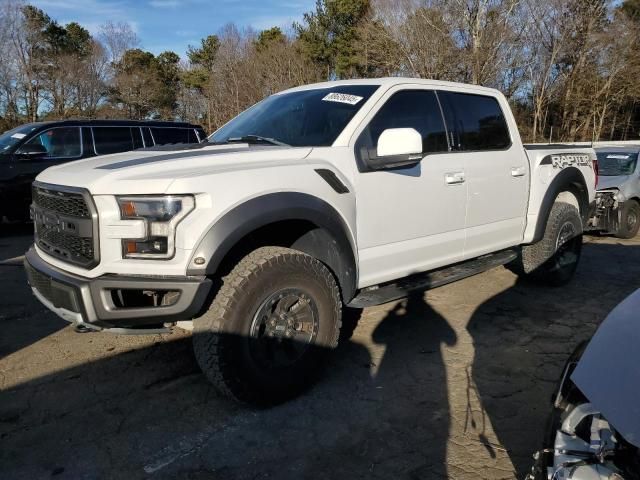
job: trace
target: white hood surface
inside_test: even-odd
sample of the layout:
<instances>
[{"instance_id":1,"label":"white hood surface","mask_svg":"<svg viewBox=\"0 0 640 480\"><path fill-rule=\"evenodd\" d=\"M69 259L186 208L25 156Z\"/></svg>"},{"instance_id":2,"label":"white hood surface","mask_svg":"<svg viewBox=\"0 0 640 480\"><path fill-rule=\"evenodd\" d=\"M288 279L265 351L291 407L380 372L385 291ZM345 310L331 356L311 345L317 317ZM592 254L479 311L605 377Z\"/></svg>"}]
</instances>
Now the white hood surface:
<instances>
[{"instance_id":1,"label":"white hood surface","mask_svg":"<svg viewBox=\"0 0 640 480\"><path fill-rule=\"evenodd\" d=\"M198 145L192 148L178 150L160 149L138 150L110 155L94 157L67 163L50 168L41 173L35 180L46 183L87 188L93 195L108 194L125 194L129 193L144 194L179 193L167 191L175 179L191 176L203 176L221 172L270 167L298 162L308 156L312 149L308 147L284 147L264 145L227 144L204 146Z\"/></svg>"}]
</instances>

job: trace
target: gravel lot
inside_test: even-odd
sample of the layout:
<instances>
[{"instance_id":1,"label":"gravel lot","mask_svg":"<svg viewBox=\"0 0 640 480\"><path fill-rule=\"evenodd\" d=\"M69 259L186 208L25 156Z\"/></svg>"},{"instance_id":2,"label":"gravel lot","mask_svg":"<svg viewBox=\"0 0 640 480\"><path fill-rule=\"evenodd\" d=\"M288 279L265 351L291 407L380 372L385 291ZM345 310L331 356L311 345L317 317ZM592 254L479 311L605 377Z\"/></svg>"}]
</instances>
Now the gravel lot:
<instances>
[{"instance_id":1,"label":"gravel lot","mask_svg":"<svg viewBox=\"0 0 640 480\"><path fill-rule=\"evenodd\" d=\"M640 285L640 242L588 236L577 277L567 288L547 289L519 282L503 267L414 297L363 311L351 338L342 342L321 382L300 398L270 410L254 411L218 397L195 365L188 333L136 337L94 333L80 334L42 307L29 292L19 258L31 241L28 230L13 230L0 238L0 479L72 478L170 478L193 479L315 478L500 479L522 478L542 437L553 387L567 356L578 342L589 337L609 311Z\"/></svg>"}]
</instances>

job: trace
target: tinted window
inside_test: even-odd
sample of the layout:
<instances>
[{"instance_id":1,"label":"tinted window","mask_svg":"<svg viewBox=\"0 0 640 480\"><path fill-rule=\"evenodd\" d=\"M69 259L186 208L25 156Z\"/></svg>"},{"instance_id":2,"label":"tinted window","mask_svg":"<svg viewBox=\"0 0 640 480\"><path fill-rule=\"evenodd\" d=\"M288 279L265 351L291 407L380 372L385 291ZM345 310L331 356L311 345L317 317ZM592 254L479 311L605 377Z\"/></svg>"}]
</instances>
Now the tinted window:
<instances>
[{"instance_id":1,"label":"tinted window","mask_svg":"<svg viewBox=\"0 0 640 480\"><path fill-rule=\"evenodd\" d=\"M150 129L147 127L143 127L142 130L144 143L145 147L150 147L154 145L154 144L153 140L151 136Z\"/></svg>"},{"instance_id":2,"label":"tinted window","mask_svg":"<svg viewBox=\"0 0 640 480\"><path fill-rule=\"evenodd\" d=\"M378 87L374 85L337 85L328 88L305 90L273 95L240 114L209 137L210 142L225 142L231 139L238 139L245 136L254 135L273 139L292 146L330 146L354 116Z\"/></svg>"},{"instance_id":3,"label":"tinted window","mask_svg":"<svg viewBox=\"0 0 640 480\"><path fill-rule=\"evenodd\" d=\"M469 94L446 92L438 92L444 110L452 146L454 150L462 151L495 150L507 148L511 143L508 129L504 115L496 99L492 97Z\"/></svg>"},{"instance_id":4,"label":"tinted window","mask_svg":"<svg viewBox=\"0 0 640 480\"><path fill-rule=\"evenodd\" d=\"M206 135L203 129L199 128L197 130L197 134L199 138L199 141L204 141L202 140L206 139Z\"/></svg>"},{"instance_id":5,"label":"tinted window","mask_svg":"<svg viewBox=\"0 0 640 480\"><path fill-rule=\"evenodd\" d=\"M133 127L132 126L131 131L133 142L133 144L135 149L143 147L141 129L138 127Z\"/></svg>"},{"instance_id":6,"label":"tinted window","mask_svg":"<svg viewBox=\"0 0 640 480\"><path fill-rule=\"evenodd\" d=\"M187 142L190 143L199 143L198 136L197 138L196 131L193 129L187 129Z\"/></svg>"},{"instance_id":7,"label":"tinted window","mask_svg":"<svg viewBox=\"0 0 640 480\"><path fill-rule=\"evenodd\" d=\"M448 147L444 125L439 105L434 92L419 90L406 90L394 94L380 109L363 132L358 145L371 149L376 146L381 133L386 129L395 128L413 128L421 134L423 142L423 153L448 151Z\"/></svg>"},{"instance_id":8,"label":"tinted window","mask_svg":"<svg viewBox=\"0 0 640 480\"><path fill-rule=\"evenodd\" d=\"M95 150L98 155L103 155L122 152L134 149L134 146L130 127L92 127L95 146Z\"/></svg>"},{"instance_id":9,"label":"tinted window","mask_svg":"<svg viewBox=\"0 0 640 480\"><path fill-rule=\"evenodd\" d=\"M186 143L188 142L188 136L187 129L183 128L151 128L152 134L156 145Z\"/></svg>"},{"instance_id":10,"label":"tinted window","mask_svg":"<svg viewBox=\"0 0 640 480\"><path fill-rule=\"evenodd\" d=\"M60 127L44 131L27 142L17 151L18 155L24 147L31 145L38 145L44 147L43 157L52 158L73 158L81 156L81 136L79 127Z\"/></svg>"}]
</instances>

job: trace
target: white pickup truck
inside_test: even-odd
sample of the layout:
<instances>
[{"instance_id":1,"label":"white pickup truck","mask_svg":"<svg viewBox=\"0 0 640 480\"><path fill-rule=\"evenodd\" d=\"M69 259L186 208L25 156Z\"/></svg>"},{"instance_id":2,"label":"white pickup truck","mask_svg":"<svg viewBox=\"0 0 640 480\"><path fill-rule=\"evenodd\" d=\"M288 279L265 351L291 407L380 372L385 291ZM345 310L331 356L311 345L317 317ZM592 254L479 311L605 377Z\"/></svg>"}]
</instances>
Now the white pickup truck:
<instances>
[{"instance_id":1,"label":"white pickup truck","mask_svg":"<svg viewBox=\"0 0 640 480\"><path fill-rule=\"evenodd\" d=\"M270 96L223 126L201 145L160 147L92 158L49 168L38 176L32 190L35 243L24 259L30 284L36 297L56 314L86 329L126 333L158 333L179 326L192 329L195 354L206 376L223 392L248 403L269 404L283 401L301 391L320 369L325 352L338 345L342 306L363 307L399 299L412 290L425 290L502 265L531 278L558 285L571 279L580 257L583 230L592 208L597 180L594 150L568 145L524 147L506 98L495 89L420 79L389 78L331 82L299 87Z\"/></svg>"}]
</instances>

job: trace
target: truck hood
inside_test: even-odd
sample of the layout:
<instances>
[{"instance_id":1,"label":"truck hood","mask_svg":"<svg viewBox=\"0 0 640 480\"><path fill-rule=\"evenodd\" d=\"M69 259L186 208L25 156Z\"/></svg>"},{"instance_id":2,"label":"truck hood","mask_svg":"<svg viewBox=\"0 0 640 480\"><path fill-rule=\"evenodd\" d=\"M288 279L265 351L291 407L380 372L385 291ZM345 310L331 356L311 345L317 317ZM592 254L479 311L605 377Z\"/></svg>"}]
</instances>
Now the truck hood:
<instances>
[{"instance_id":1,"label":"truck hood","mask_svg":"<svg viewBox=\"0 0 640 480\"><path fill-rule=\"evenodd\" d=\"M67 163L47 169L37 176L36 181L47 183L88 188L92 194L156 194L165 193L176 179L194 175L201 176L223 172L285 165L298 162L308 156L312 149L308 147L286 147L263 145L229 144L225 145L197 146L180 149L146 149L91 158Z\"/></svg>"},{"instance_id":2,"label":"truck hood","mask_svg":"<svg viewBox=\"0 0 640 480\"><path fill-rule=\"evenodd\" d=\"M611 312L598 329L586 348L573 373L571 379L581 391L619 433L630 443L640 448L640 329L638 325L640 318L640 289L629 296Z\"/></svg>"},{"instance_id":3,"label":"truck hood","mask_svg":"<svg viewBox=\"0 0 640 480\"><path fill-rule=\"evenodd\" d=\"M599 176L598 181L597 189L602 190L616 188L620 189L626 181L630 180L630 176L626 175L621 176Z\"/></svg>"}]
</instances>

